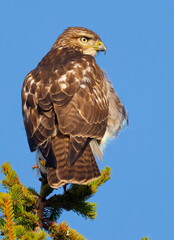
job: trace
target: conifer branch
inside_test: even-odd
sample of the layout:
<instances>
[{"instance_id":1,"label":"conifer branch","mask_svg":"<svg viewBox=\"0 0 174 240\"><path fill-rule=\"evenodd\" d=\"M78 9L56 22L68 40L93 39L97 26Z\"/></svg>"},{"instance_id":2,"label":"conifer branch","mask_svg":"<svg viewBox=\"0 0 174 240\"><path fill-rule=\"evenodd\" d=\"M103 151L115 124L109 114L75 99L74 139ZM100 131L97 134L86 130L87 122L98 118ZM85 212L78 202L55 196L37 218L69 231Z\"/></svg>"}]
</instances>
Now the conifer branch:
<instances>
[{"instance_id":1,"label":"conifer branch","mask_svg":"<svg viewBox=\"0 0 174 240\"><path fill-rule=\"evenodd\" d=\"M2 211L5 218L3 218L4 222L4 233L8 236L10 240L14 240L16 239L16 235L14 229L14 214L13 209L12 202L8 194L6 193L0 193L0 210Z\"/></svg>"},{"instance_id":2,"label":"conifer branch","mask_svg":"<svg viewBox=\"0 0 174 240\"><path fill-rule=\"evenodd\" d=\"M69 190L68 190L63 194L56 194L49 198L46 202L44 217L48 219L50 221L55 221L59 218L63 211L64 210L69 211L71 210L84 217L85 218L92 219L90 220L95 219L96 215L96 204L87 202L86 200L93 196L97 191L99 186L100 186L104 183L110 179L111 170L108 166L105 169L101 171L101 175L100 178L92 182L87 185L79 185L71 184Z\"/></svg>"},{"instance_id":3,"label":"conifer branch","mask_svg":"<svg viewBox=\"0 0 174 240\"><path fill-rule=\"evenodd\" d=\"M10 162L5 162L7 163L2 164L1 168L1 172L5 175L5 177L3 181L1 181L1 183L5 189L6 187L7 189L12 187L12 186L16 184L20 184L18 177L16 173L11 167Z\"/></svg>"},{"instance_id":4,"label":"conifer branch","mask_svg":"<svg viewBox=\"0 0 174 240\"><path fill-rule=\"evenodd\" d=\"M46 176L42 176L41 181L42 181L40 193L39 195L34 189L28 188L21 184L15 171L11 167L9 162L2 165L2 171L5 175L4 179L5 180L1 181L3 187L8 191L7 195L11 202L11 210L14 214L10 216L16 221L13 225L15 230L13 234L16 234L16 239L21 239L25 240L30 239L47 239L46 233L41 230L44 229L52 235L53 239L82 240L86 239L73 229L69 228L68 224L64 223L58 224L54 222L60 217L60 216L64 209L65 210L70 211L71 210L84 217L84 218L93 219L96 217L96 204L88 202L86 201L95 194L100 186L110 178L110 168L106 167L101 173L101 177L98 179L87 185L76 185L70 184L69 189L62 194L56 194L50 197L50 195L54 189L50 188L47 182ZM5 230L5 220L1 218L0 223L0 227L4 234L7 235L7 230ZM10 237L13 236L12 231L13 229L9 217L8 217ZM2 200L1 195L0 200Z\"/></svg>"},{"instance_id":5,"label":"conifer branch","mask_svg":"<svg viewBox=\"0 0 174 240\"><path fill-rule=\"evenodd\" d=\"M0 193L0 210L3 214L3 217L0 217L0 227L1 235L4 235L4 239L17 240L17 239L26 240L32 239L39 240L44 240L48 238L47 232L50 234L53 240L85 240L84 236L80 235L76 230L70 228L66 221L59 224L55 222L60 216L64 210L70 211L71 210L84 217L93 220L96 216L96 204L88 202L86 201L93 196L101 185L110 179L111 169L108 167L101 171L101 175L100 178L86 185L75 185L73 184L69 185L69 189L62 194L55 194L50 197L50 195L54 189L50 188L46 180L46 176L42 176L42 183L40 192L40 196L33 188L27 188L22 184L20 182L16 173L12 168L9 162L3 164L1 168L5 176L3 181L1 181L2 186L7 190L7 193ZM146 237L141 240L148 240L148 238ZM42 229L46 231L45 233Z\"/></svg>"},{"instance_id":6,"label":"conifer branch","mask_svg":"<svg viewBox=\"0 0 174 240\"><path fill-rule=\"evenodd\" d=\"M54 240L66 240L64 239L69 240L86 240L88 239L84 238L84 236L79 234L76 230L70 228L68 224L66 222L62 222L61 224L54 223L50 226L49 231L50 229L50 234L53 239Z\"/></svg>"},{"instance_id":7,"label":"conifer branch","mask_svg":"<svg viewBox=\"0 0 174 240\"><path fill-rule=\"evenodd\" d=\"M10 239L15 239L13 240L20 239L46 239L46 234L42 231L34 232L34 229L37 224L39 220L36 214L36 210L38 197L38 194L30 189L28 189L23 185L20 182L15 171L11 167L10 163L8 162L2 165L2 171L5 175L4 180L0 182L4 188L8 190L8 193L0 193L0 209L7 218L1 218L0 223L0 230L2 234ZM1 204L4 202L4 197L5 195L8 200L9 198L9 202L6 200L5 205ZM10 204L8 210L7 208L8 204ZM7 214L4 213L6 209ZM10 223L10 219L12 219L11 221ZM5 206L5 208L2 207Z\"/></svg>"}]
</instances>

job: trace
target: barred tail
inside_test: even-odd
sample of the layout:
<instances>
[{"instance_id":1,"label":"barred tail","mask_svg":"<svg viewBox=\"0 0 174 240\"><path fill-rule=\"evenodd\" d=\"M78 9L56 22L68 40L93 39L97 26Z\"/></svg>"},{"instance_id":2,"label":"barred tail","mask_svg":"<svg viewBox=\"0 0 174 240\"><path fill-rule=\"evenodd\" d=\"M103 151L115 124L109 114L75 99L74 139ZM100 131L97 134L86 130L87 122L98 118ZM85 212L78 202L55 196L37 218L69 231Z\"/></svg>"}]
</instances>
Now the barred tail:
<instances>
[{"instance_id":1,"label":"barred tail","mask_svg":"<svg viewBox=\"0 0 174 240\"><path fill-rule=\"evenodd\" d=\"M69 146L70 138L60 133L57 136L52 139L52 146L53 150L56 160L56 169L52 167L48 167L47 170L47 176L48 184L53 188L57 188L67 183L82 184L87 184L87 183L96 179L100 176L100 172L93 154L90 145L88 144L81 156L71 165L69 165L67 161L69 150Z\"/></svg>"}]
</instances>

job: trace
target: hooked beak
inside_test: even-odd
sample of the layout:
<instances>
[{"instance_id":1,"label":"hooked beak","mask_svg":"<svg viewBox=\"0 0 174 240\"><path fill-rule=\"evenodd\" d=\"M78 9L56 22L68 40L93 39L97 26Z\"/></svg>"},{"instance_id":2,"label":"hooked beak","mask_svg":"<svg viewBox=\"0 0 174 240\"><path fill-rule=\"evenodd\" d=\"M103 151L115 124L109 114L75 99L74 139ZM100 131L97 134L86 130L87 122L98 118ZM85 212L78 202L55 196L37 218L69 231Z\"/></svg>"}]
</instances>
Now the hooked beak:
<instances>
[{"instance_id":1,"label":"hooked beak","mask_svg":"<svg viewBox=\"0 0 174 240\"><path fill-rule=\"evenodd\" d=\"M105 45L104 45L100 40L97 45L99 45L97 47L97 51L104 51L106 55L106 53L107 49Z\"/></svg>"}]
</instances>

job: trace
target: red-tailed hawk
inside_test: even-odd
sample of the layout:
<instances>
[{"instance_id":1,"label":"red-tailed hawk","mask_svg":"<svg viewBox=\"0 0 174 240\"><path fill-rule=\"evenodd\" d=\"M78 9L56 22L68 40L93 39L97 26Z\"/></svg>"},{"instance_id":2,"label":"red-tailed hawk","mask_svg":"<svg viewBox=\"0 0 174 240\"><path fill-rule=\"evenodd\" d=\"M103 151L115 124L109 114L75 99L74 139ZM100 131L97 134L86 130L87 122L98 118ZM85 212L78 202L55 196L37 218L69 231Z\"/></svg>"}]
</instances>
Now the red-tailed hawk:
<instances>
[{"instance_id":1,"label":"red-tailed hawk","mask_svg":"<svg viewBox=\"0 0 174 240\"><path fill-rule=\"evenodd\" d=\"M25 127L31 152L37 150L39 159L46 159L47 164L46 169L47 178L49 185L53 188L57 188L67 183L85 184L99 177L100 173L94 155L95 154L102 159L102 154L99 145L104 143L107 138L117 134L123 123L127 118L125 110L111 84L106 78L104 74L96 62L94 56L100 51L106 51L106 47L101 41L100 37L92 31L81 27L70 27L63 32L56 41L51 49L34 70L27 75L23 84L22 91L22 108Z\"/></svg>"}]
</instances>

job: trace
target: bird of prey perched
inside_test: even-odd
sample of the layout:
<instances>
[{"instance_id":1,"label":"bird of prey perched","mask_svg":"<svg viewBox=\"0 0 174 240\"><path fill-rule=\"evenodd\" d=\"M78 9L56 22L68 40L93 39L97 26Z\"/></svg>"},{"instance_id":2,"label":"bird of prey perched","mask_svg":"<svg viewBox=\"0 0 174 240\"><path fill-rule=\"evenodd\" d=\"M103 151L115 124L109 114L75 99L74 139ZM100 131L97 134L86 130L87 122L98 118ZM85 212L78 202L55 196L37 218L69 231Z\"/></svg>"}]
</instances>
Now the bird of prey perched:
<instances>
[{"instance_id":1,"label":"bird of prey perched","mask_svg":"<svg viewBox=\"0 0 174 240\"><path fill-rule=\"evenodd\" d=\"M70 27L63 32L58 38L51 49L34 70L32 70L26 77L22 89L22 105L23 117L29 145L31 152L37 150L37 155L39 159L46 159L46 171L48 183L52 188L57 188L67 183L86 184L100 176L100 172L95 159L94 155L101 159L102 157L101 145L105 144L107 138L116 135L125 120L127 122L127 115L125 109L112 86L111 82L106 79L105 75L97 64L94 57L99 51L106 51L106 47L102 42L99 35L88 29L80 27Z\"/></svg>"}]
</instances>

